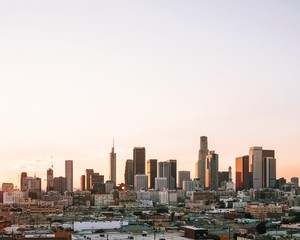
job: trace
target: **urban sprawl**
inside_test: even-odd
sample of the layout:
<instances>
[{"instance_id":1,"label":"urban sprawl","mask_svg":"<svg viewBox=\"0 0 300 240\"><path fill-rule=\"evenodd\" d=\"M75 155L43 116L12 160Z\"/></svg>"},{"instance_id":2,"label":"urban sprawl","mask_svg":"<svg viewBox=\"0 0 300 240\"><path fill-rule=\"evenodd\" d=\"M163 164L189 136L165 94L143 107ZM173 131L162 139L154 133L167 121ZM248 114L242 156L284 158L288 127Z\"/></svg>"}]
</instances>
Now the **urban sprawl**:
<instances>
[{"instance_id":1,"label":"urban sprawl","mask_svg":"<svg viewBox=\"0 0 300 240\"><path fill-rule=\"evenodd\" d=\"M46 191L42 191L42 178L35 176L28 176L26 172L20 173L20 183L19 188L8 182L2 183L2 191L0 191L0 239L101 239L223 239L235 239L239 240L250 239L300 239L300 190L296 176L288 180L276 177L276 165L275 150L266 150L258 146L250 147L249 154L235 158L235 179L232 179L232 168L228 165L228 171L219 171L219 161L217 152L209 150L207 136L201 136L198 160L195 165L195 177L191 178L190 170L177 171L177 160L173 159L161 162L156 159L150 159L146 161L146 151L144 147L134 147L133 152L133 158L126 160L124 179L123 183L116 183L116 155L114 145L110 154L110 172L109 180L104 181L104 176L91 169L85 169L85 174L80 177L80 190L73 190L73 160L65 160L65 177L54 177L53 166L47 170L46 185Z\"/></svg>"}]
</instances>

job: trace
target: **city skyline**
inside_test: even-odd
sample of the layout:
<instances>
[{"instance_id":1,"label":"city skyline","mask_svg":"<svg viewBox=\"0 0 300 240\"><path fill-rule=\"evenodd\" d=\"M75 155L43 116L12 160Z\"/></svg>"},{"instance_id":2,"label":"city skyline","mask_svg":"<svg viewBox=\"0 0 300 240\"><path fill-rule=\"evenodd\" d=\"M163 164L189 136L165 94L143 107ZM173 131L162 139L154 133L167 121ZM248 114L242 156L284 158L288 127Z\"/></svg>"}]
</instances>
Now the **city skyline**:
<instances>
[{"instance_id":1,"label":"city skyline","mask_svg":"<svg viewBox=\"0 0 300 240\"><path fill-rule=\"evenodd\" d=\"M80 187L80 176L85 175L85 169L92 169L108 178L111 147L111 139L115 138L115 152L117 156L117 182L123 182L126 159L133 159L132 149L137 146L146 147L146 158L161 161L177 159L177 170L191 170L191 177L195 176L195 164L198 160L199 136L208 136L209 151L215 150L219 157L219 171L227 170L229 165L235 169L235 159L248 154L250 146L259 146L276 151L277 178L284 177L288 179L298 175L300 150L300 102L299 43L300 1L239 1L221 2L203 1L123 2L82 2L78 1L44 2L34 0L27 3L3 2L0 9L0 24L1 34L0 43L1 115L0 160L7 165L0 169L0 182L9 181L20 186L19 179L22 172L45 179L47 170L53 165L54 176L65 176L64 167L65 160L72 159L74 166L73 172L74 188Z\"/></svg>"},{"instance_id":2,"label":"city skyline","mask_svg":"<svg viewBox=\"0 0 300 240\"><path fill-rule=\"evenodd\" d=\"M39 165L36 166L36 170L32 176L28 172L23 172L18 175L18 182L14 182L9 179L6 179L2 182L11 182L17 188L21 187L20 181L23 174L27 174L28 177L36 177L44 181L41 186L44 190L48 189L49 179L51 185L51 179L60 177L66 179L66 187L69 190L74 184L74 189L83 189L91 190L92 186L90 182L90 178L93 174L102 175L103 179L102 181L111 181L110 176L103 175L103 172L108 172L110 175L110 163L109 165L109 169L101 169L100 173L95 173L100 170L92 168L84 169L85 175L75 176L75 179L73 179L73 160L64 160L64 167L65 177L56 174L53 170L53 165L49 168L48 168L44 174L37 175L37 172ZM275 187L275 180L282 177L286 178L287 182L290 182L292 177L300 177L296 174L291 177L284 176L277 172L276 166L270 176L269 167L273 165L276 160L274 156L276 150L262 150L262 146L253 146L249 148L250 158L259 159L259 163L265 166L261 168L257 168L256 174L263 174L260 178L260 185L254 186L254 188L261 188L262 186L269 187ZM172 188L180 184L176 179L178 179L180 172L187 172L196 174L196 169L190 168L190 166L185 165L185 169L177 169L177 160L168 160L160 161L156 159L145 160L146 158L145 154L147 150L143 147L133 147L133 157L139 152L137 156L142 158L145 169L145 176L149 177L149 161L156 161L157 177L165 177L163 174L165 168L164 164L174 161L176 166L174 170L173 176L175 176L175 181ZM249 170L248 175L253 167L251 162L247 160L246 170L241 170L241 163L236 160L246 157L249 159L249 156L245 154L243 157L237 157L232 164L227 166L227 168L233 168L234 176L237 172ZM218 164L219 166L218 155L215 151L208 150L206 158L207 164L210 164L208 160L214 155L216 155L216 163L214 163L214 176L217 177L218 173L224 172L225 169L219 169ZM206 179L205 184L206 188L217 189L218 179L213 180L214 187L209 185L210 178L209 171L210 167L205 164L206 174ZM125 182L126 162L130 160L133 164L133 160L125 159L123 172L117 165L116 168L123 173L123 177L118 175L117 185ZM200 136L200 146L203 142L205 138L205 145L207 145L208 136ZM252 150L261 151L260 155L251 158ZM233 178L238 181L233 183L240 185L240 180L236 179L241 177L238 175ZM82 177L84 177L84 188L82 186ZM110 162L112 153L109 153L109 164ZM117 152L114 152L114 146L112 151L115 157ZM51 156L51 163L53 164L53 156ZM268 180L266 178L266 176L272 177ZM48 176L49 172L51 175L50 179ZM190 178L193 179L198 177L195 176ZM258 179L255 175L253 179ZM69 177L73 180L67 180ZM236 189L239 189L238 185ZM123 166L122 161L121 164ZM259 173L264 172L266 173Z\"/></svg>"}]
</instances>

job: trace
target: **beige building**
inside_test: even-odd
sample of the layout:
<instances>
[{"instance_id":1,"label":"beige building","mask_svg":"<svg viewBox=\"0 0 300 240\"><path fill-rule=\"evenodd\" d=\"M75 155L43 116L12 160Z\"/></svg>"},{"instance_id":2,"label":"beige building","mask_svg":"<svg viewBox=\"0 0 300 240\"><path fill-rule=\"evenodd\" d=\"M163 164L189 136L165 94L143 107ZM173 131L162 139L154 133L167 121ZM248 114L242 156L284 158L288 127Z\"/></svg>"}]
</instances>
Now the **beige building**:
<instances>
[{"instance_id":1,"label":"beige building","mask_svg":"<svg viewBox=\"0 0 300 240\"><path fill-rule=\"evenodd\" d=\"M266 205L260 204L247 204L245 208L245 212L249 212L254 218L261 219L266 219L269 212L270 213L282 213L283 211L283 210L282 206L278 206L273 204Z\"/></svg>"}]
</instances>

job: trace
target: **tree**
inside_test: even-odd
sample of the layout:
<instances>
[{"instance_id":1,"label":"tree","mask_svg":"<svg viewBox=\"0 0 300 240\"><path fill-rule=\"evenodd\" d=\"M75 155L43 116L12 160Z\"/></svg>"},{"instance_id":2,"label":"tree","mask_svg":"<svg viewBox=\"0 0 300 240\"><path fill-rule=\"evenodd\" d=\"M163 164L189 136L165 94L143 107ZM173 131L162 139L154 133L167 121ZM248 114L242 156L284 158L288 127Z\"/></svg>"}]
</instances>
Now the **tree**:
<instances>
[{"instance_id":1,"label":"tree","mask_svg":"<svg viewBox=\"0 0 300 240\"><path fill-rule=\"evenodd\" d=\"M266 222L261 222L256 226L256 230L258 234L262 234L266 233Z\"/></svg>"}]
</instances>

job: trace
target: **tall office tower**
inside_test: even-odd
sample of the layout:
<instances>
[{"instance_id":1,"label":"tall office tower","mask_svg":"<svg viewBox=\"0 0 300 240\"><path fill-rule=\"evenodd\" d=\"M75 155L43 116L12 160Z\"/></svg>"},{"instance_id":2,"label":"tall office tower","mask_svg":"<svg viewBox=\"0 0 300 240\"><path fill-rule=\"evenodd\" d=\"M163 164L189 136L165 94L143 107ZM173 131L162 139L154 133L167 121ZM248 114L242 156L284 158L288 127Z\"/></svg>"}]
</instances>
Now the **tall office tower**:
<instances>
[{"instance_id":1,"label":"tall office tower","mask_svg":"<svg viewBox=\"0 0 300 240\"><path fill-rule=\"evenodd\" d=\"M85 178L86 182L85 187L86 185L86 190L91 191L90 177L94 172L94 170L92 169L86 169L86 176Z\"/></svg>"},{"instance_id":2,"label":"tall office tower","mask_svg":"<svg viewBox=\"0 0 300 240\"><path fill-rule=\"evenodd\" d=\"M148 176L143 174L137 174L135 175L134 176L134 189L135 191L148 190Z\"/></svg>"},{"instance_id":3,"label":"tall office tower","mask_svg":"<svg viewBox=\"0 0 300 240\"><path fill-rule=\"evenodd\" d=\"M299 187L299 178L297 177L293 177L292 176L291 181L294 185L296 189L297 188Z\"/></svg>"},{"instance_id":4,"label":"tall office tower","mask_svg":"<svg viewBox=\"0 0 300 240\"><path fill-rule=\"evenodd\" d=\"M26 172L22 172L21 174L20 181L20 187L21 191L24 191L24 187L23 189L24 184L24 180L27 176L27 173Z\"/></svg>"},{"instance_id":5,"label":"tall office tower","mask_svg":"<svg viewBox=\"0 0 300 240\"><path fill-rule=\"evenodd\" d=\"M263 170L262 172L263 166L263 162L262 147L251 147L249 151L249 172L252 173L253 184L253 188L256 189L262 188L263 186Z\"/></svg>"},{"instance_id":6,"label":"tall office tower","mask_svg":"<svg viewBox=\"0 0 300 240\"><path fill-rule=\"evenodd\" d=\"M112 181L108 180L105 182L105 192L107 193L111 193L111 192L114 188L114 183Z\"/></svg>"},{"instance_id":7,"label":"tall office tower","mask_svg":"<svg viewBox=\"0 0 300 240\"><path fill-rule=\"evenodd\" d=\"M87 177L85 175L81 175L80 180L80 187L81 191L85 191L86 190L86 186L85 185L86 181L85 177Z\"/></svg>"},{"instance_id":8,"label":"tall office tower","mask_svg":"<svg viewBox=\"0 0 300 240\"><path fill-rule=\"evenodd\" d=\"M47 171L47 185L46 190L48 191L52 191L53 189L53 169L51 168L50 167Z\"/></svg>"},{"instance_id":9,"label":"tall office tower","mask_svg":"<svg viewBox=\"0 0 300 240\"><path fill-rule=\"evenodd\" d=\"M169 188L171 190L176 190L177 188L177 160L173 159L167 161L170 163L170 171Z\"/></svg>"},{"instance_id":10,"label":"tall office tower","mask_svg":"<svg viewBox=\"0 0 300 240\"><path fill-rule=\"evenodd\" d=\"M160 162L158 163L159 169L159 177L166 177L168 182L168 189L171 190L175 190L177 186L177 160L166 160L168 161ZM162 174L161 172L162 170Z\"/></svg>"},{"instance_id":11,"label":"tall office tower","mask_svg":"<svg viewBox=\"0 0 300 240\"><path fill-rule=\"evenodd\" d=\"M128 159L126 160L125 169L124 178L126 189L134 188L133 187L134 183L133 166L133 161L132 159Z\"/></svg>"},{"instance_id":12,"label":"tall office tower","mask_svg":"<svg viewBox=\"0 0 300 240\"><path fill-rule=\"evenodd\" d=\"M194 190L193 187L193 181L189 180L184 180L182 184L182 189L185 191L193 191Z\"/></svg>"},{"instance_id":13,"label":"tall office tower","mask_svg":"<svg viewBox=\"0 0 300 240\"><path fill-rule=\"evenodd\" d=\"M225 187L225 183L229 181L229 172L227 171L219 171L218 174L218 184L219 188L223 188Z\"/></svg>"},{"instance_id":14,"label":"tall office tower","mask_svg":"<svg viewBox=\"0 0 300 240\"><path fill-rule=\"evenodd\" d=\"M41 196L41 178L35 177L27 177L25 178L24 179L24 191L29 191L29 197L31 197L33 199L39 199Z\"/></svg>"},{"instance_id":15,"label":"tall office tower","mask_svg":"<svg viewBox=\"0 0 300 240\"><path fill-rule=\"evenodd\" d=\"M262 154L263 160L263 187L266 188L275 188L276 182L276 166L275 151L273 150L263 150Z\"/></svg>"},{"instance_id":16,"label":"tall office tower","mask_svg":"<svg viewBox=\"0 0 300 240\"><path fill-rule=\"evenodd\" d=\"M200 148L198 156L198 161L196 164L196 174L195 178L199 178L201 187L204 189L206 185L205 182L206 178L205 173L206 175L206 157L208 153L208 144L207 137L205 136L201 136L200 139Z\"/></svg>"},{"instance_id":17,"label":"tall office tower","mask_svg":"<svg viewBox=\"0 0 300 240\"><path fill-rule=\"evenodd\" d=\"M178 171L178 188L182 189L183 185L182 186L183 182L183 181L187 181L191 180L190 175L190 171Z\"/></svg>"},{"instance_id":18,"label":"tall office tower","mask_svg":"<svg viewBox=\"0 0 300 240\"><path fill-rule=\"evenodd\" d=\"M214 190L218 190L218 154L215 153L215 151L209 151L206 158L206 179L205 184L206 182L206 188L209 189Z\"/></svg>"},{"instance_id":19,"label":"tall office tower","mask_svg":"<svg viewBox=\"0 0 300 240\"><path fill-rule=\"evenodd\" d=\"M163 171L164 167L162 166L164 166L164 162L158 162L158 177L163 177L164 175Z\"/></svg>"},{"instance_id":20,"label":"tall office tower","mask_svg":"<svg viewBox=\"0 0 300 240\"><path fill-rule=\"evenodd\" d=\"M148 184L148 188L153 189L155 188L155 179L157 176L157 159L149 159L151 160L147 160L147 168Z\"/></svg>"},{"instance_id":21,"label":"tall office tower","mask_svg":"<svg viewBox=\"0 0 300 240\"><path fill-rule=\"evenodd\" d=\"M53 181L53 185L54 191L56 191L62 194L64 194L65 191L69 191L67 189L67 179L65 177L59 176L61 177L54 177Z\"/></svg>"},{"instance_id":22,"label":"tall office tower","mask_svg":"<svg viewBox=\"0 0 300 240\"><path fill-rule=\"evenodd\" d=\"M155 190L161 190L168 189L168 182L166 177L156 177L155 180Z\"/></svg>"},{"instance_id":23,"label":"tall office tower","mask_svg":"<svg viewBox=\"0 0 300 240\"><path fill-rule=\"evenodd\" d=\"M113 145L112 150L110 154L110 179L114 184L115 187L117 183L116 182L116 153L114 151L114 142L113 140Z\"/></svg>"},{"instance_id":24,"label":"tall office tower","mask_svg":"<svg viewBox=\"0 0 300 240\"><path fill-rule=\"evenodd\" d=\"M104 175L100 175L99 173L94 173L90 176L90 180L91 188L92 193L96 193L98 188L100 188L101 184L104 184ZM110 180L110 182L112 182L114 184L114 182ZM115 185L113 185L114 188Z\"/></svg>"},{"instance_id":25,"label":"tall office tower","mask_svg":"<svg viewBox=\"0 0 300 240\"><path fill-rule=\"evenodd\" d=\"M243 189L248 190L250 187L250 183L249 185L250 180L249 171L249 157L247 154L246 156L238 157L236 159L236 190L238 191L245 190Z\"/></svg>"},{"instance_id":26,"label":"tall office tower","mask_svg":"<svg viewBox=\"0 0 300 240\"><path fill-rule=\"evenodd\" d=\"M252 170L253 180L253 187L254 189L265 188L270 188L268 187L274 188L276 183L276 166L275 151L273 150L263 150L262 147L251 147L249 153L249 160L250 170Z\"/></svg>"},{"instance_id":27,"label":"tall office tower","mask_svg":"<svg viewBox=\"0 0 300 240\"><path fill-rule=\"evenodd\" d=\"M134 175L138 174L143 175L145 174L145 156L146 158L145 149L144 147L135 147L133 151L133 173Z\"/></svg>"},{"instance_id":28,"label":"tall office tower","mask_svg":"<svg viewBox=\"0 0 300 240\"><path fill-rule=\"evenodd\" d=\"M72 192L73 192L73 160L65 160L65 176L67 184L67 191Z\"/></svg>"}]
</instances>

